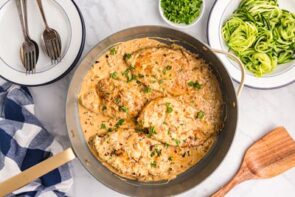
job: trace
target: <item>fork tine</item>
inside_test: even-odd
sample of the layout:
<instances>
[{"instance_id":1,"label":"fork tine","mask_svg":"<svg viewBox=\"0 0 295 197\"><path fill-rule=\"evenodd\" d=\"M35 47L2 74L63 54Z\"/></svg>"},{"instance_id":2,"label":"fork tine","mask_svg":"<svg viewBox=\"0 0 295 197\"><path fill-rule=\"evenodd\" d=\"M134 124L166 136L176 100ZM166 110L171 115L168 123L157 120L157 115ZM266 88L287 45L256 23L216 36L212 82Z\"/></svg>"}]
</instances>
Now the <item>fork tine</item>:
<instances>
[{"instance_id":1,"label":"fork tine","mask_svg":"<svg viewBox=\"0 0 295 197\"><path fill-rule=\"evenodd\" d=\"M59 39L57 37L55 40L56 48L57 46L58 57L57 57L59 61L61 54L61 44Z\"/></svg>"},{"instance_id":2,"label":"fork tine","mask_svg":"<svg viewBox=\"0 0 295 197\"><path fill-rule=\"evenodd\" d=\"M52 39L51 42L53 50L54 56L53 55L55 61L57 58L57 49L56 48L54 39Z\"/></svg>"},{"instance_id":3,"label":"fork tine","mask_svg":"<svg viewBox=\"0 0 295 197\"><path fill-rule=\"evenodd\" d=\"M31 65L32 67L31 60L31 51L29 51L28 54L28 61L29 67L28 65L29 70L29 74L31 74Z\"/></svg>"},{"instance_id":4,"label":"fork tine","mask_svg":"<svg viewBox=\"0 0 295 197\"><path fill-rule=\"evenodd\" d=\"M30 66L29 61L29 54L30 53L26 52L26 68L28 72L28 74L30 74L29 71L29 64Z\"/></svg>"},{"instance_id":5,"label":"fork tine","mask_svg":"<svg viewBox=\"0 0 295 197\"><path fill-rule=\"evenodd\" d=\"M28 74L27 71L27 53L24 53L23 62L26 72L26 76Z\"/></svg>"},{"instance_id":6,"label":"fork tine","mask_svg":"<svg viewBox=\"0 0 295 197\"><path fill-rule=\"evenodd\" d=\"M36 73L36 69L37 59L37 52L35 50L34 59L34 73Z\"/></svg>"},{"instance_id":7,"label":"fork tine","mask_svg":"<svg viewBox=\"0 0 295 197\"><path fill-rule=\"evenodd\" d=\"M31 53L32 57L32 73L34 73L35 67L35 50L36 49L32 50L32 55Z\"/></svg>"},{"instance_id":8,"label":"fork tine","mask_svg":"<svg viewBox=\"0 0 295 197\"><path fill-rule=\"evenodd\" d=\"M34 50L30 51L30 67L31 75L33 73L33 69L34 65L33 61L35 60L33 60L34 58L33 54L34 56L33 51Z\"/></svg>"},{"instance_id":9,"label":"fork tine","mask_svg":"<svg viewBox=\"0 0 295 197\"><path fill-rule=\"evenodd\" d=\"M46 41L46 46L48 53L48 54L51 59L51 62L53 65L54 61L53 63L53 58L54 54L53 53L53 49L51 43L51 41L49 40Z\"/></svg>"},{"instance_id":10,"label":"fork tine","mask_svg":"<svg viewBox=\"0 0 295 197\"><path fill-rule=\"evenodd\" d=\"M60 51L59 42L57 38L55 40L54 38L54 42L56 47L57 54L56 55L56 61L59 62L60 55Z\"/></svg>"},{"instance_id":11,"label":"fork tine","mask_svg":"<svg viewBox=\"0 0 295 197\"><path fill-rule=\"evenodd\" d=\"M53 39L52 42L54 47L55 55L55 63L57 63L58 59L58 55L59 57L58 52L58 47L56 41L56 39Z\"/></svg>"},{"instance_id":12,"label":"fork tine","mask_svg":"<svg viewBox=\"0 0 295 197\"><path fill-rule=\"evenodd\" d=\"M47 53L47 54L52 60L51 56L52 58L52 53L50 44L48 40L45 42L45 46ZM52 62L51 61L51 63L52 63Z\"/></svg>"}]
</instances>

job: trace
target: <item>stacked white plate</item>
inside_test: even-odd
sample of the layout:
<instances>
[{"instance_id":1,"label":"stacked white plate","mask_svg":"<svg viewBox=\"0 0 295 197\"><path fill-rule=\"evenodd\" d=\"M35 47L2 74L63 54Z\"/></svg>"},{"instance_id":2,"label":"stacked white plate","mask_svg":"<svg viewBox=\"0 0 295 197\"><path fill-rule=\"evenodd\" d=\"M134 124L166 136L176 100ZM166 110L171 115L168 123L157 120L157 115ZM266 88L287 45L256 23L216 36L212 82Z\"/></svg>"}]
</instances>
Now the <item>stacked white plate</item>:
<instances>
[{"instance_id":1,"label":"stacked white plate","mask_svg":"<svg viewBox=\"0 0 295 197\"><path fill-rule=\"evenodd\" d=\"M47 56L42 48L42 43L41 36L45 28L36 1L27 0L29 33L31 38L37 42L39 46L39 59L37 63L35 74L27 75L20 59L20 47L24 40L15 0L0 0L0 66L0 76L12 82L23 85L32 86L46 84L54 81L60 78L70 71L78 61L81 56L84 47L85 39L85 25L81 14L75 3L71 0L42 0L46 16L49 26L58 31L61 37L62 45L62 60L57 64L52 64L50 58Z\"/></svg>"},{"instance_id":2,"label":"stacked white plate","mask_svg":"<svg viewBox=\"0 0 295 197\"><path fill-rule=\"evenodd\" d=\"M238 7L241 1L242 0L217 0L214 5L211 11L210 16L208 23L208 40L211 47L217 49L221 49L227 51L229 50L224 41L221 35L221 29L226 20L229 18ZM268 89L281 87L289 84L295 81L295 60L286 64L278 65L276 69L271 73L259 78L260 77L255 77L252 73L248 72L245 78L245 85L250 87L262 89ZM219 55L220 59L226 67L229 73L235 81L240 82L241 77L241 73L238 65L225 56ZM295 13L295 0L278 0L279 7Z\"/></svg>"}]
</instances>

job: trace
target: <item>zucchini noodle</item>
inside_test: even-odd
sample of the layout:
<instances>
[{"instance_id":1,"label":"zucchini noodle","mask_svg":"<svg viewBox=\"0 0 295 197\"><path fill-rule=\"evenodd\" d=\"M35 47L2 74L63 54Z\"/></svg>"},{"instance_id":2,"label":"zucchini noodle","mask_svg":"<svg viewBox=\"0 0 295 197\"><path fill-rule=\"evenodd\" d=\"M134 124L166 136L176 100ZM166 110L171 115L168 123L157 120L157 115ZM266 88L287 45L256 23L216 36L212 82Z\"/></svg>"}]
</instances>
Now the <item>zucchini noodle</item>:
<instances>
[{"instance_id":1,"label":"zucchini noodle","mask_svg":"<svg viewBox=\"0 0 295 197\"><path fill-rule=\"evenodd\" d=\"M245 65L245 67L257 77L261 77L266 74L271 72L276 68L278 64L282 64L287 63L295 59L295 14L285 10L280 9L277 0L242 0L238 8L228 20L224 24L222 28L222 36L230 50L234 52L242 61Z\"/></svg>"}]
</instances>

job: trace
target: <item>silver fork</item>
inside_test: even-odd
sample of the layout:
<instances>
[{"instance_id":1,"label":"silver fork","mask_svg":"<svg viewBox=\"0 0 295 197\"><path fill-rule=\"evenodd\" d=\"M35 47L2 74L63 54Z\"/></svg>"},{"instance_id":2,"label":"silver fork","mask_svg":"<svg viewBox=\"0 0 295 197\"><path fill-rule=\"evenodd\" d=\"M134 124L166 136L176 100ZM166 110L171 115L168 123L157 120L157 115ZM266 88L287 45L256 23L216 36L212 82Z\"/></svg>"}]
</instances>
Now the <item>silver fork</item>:
<instances>
[{"instance_id":1,"label":"silver fork","mask_svg":"<svg viewBox=\"0 0 295 197\"><path fill-rule=\"evenodd\" d=\"M24 41L20 50L20 52L21 60L25 68L26 72L26 74L31 74L35 73L36 68L36 64L38 60L39 54L39 49L37 43L30 38L28 29L27 10L27 1L25 0L16 0L16 3L21 24L22 30L24 37L25 41Z\"/></svg>"},{"instance_id":2,"label":"silver fork","mask_svg":"<svg viewBox=\"0 0 295 197\"><path fill-rule=\"evenodd\" d=\"M59 34L56 30L49 27L46 19L42 3L42 0L37 0L37 3L43 19L45 25L45 29L42 37L44 42L45 48L45 50L47 54L51 59L52 63L57 63L60 61L62 44L61 43L60 35Z\"/></svg>"}]
</instances>

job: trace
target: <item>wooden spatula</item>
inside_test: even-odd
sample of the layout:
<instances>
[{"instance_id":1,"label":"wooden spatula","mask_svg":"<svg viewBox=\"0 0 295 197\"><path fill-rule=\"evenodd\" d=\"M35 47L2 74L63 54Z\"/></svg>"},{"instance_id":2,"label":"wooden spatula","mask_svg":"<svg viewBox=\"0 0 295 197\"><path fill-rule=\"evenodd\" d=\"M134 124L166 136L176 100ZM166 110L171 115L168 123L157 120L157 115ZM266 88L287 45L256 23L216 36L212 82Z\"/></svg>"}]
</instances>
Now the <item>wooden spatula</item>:
<instances>
[{"instance_id":1,"label":"wooden spatula","mask_svg":"<svg viewBox=\"0 0 295 197\"><path fill-rule=\"evenodd\" d=\"M282 127L280 127L273 130L262 138L253 144L246 152L242 163L240 168L237 173L232 179L232 180L219 190L219 191L212 195L212 197L222 197L228 192L236 185L246 180L252 179L269 178L278 175L291 168L295 166L295 142L289 135L286 129Z\"/></svg>"}]
</instances>

